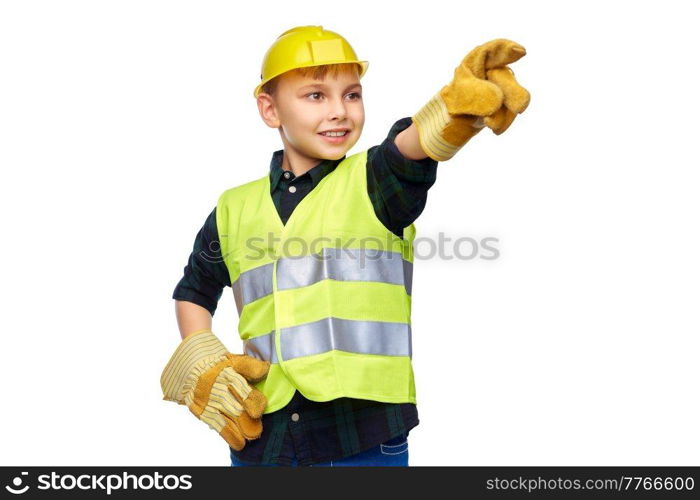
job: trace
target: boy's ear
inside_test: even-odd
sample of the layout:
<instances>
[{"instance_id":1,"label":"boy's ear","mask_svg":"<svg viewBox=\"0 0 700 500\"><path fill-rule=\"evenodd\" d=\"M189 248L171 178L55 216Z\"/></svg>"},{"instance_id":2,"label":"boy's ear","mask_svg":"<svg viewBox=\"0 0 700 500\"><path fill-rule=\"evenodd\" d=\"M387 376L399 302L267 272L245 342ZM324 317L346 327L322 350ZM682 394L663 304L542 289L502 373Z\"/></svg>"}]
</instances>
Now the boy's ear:
<instances>
[{"instance_id":1,"label":"boy's ear","mask_svg":"<svg viewBox=\"0 0 700 500\"><path fill-rule=\"evenodd\" d=\"M264 122L271 128L279 128L281 125L273 97L266 93L260 93L257 97L257 103L260 115Z\"/></svg>"}]
</instances>

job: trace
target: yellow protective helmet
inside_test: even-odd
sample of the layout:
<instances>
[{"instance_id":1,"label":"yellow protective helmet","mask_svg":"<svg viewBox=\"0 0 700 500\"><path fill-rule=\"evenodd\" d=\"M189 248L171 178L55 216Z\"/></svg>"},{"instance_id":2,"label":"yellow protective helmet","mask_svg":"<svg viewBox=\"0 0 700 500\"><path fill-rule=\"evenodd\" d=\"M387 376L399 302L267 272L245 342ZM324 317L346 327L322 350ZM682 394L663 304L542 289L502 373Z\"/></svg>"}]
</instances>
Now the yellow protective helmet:
<instances>
[{"instance_id":1,"label":"yellow protective helmet","mask_svg":"<svg viewBox=\"0 0 700 500\"><path fill-rule=\"evenodd\" d=\"M299 26L283 32L265 54L262 65L260 77L261 81L254 91L254 96L257 97L263 85L278 75L297 68L344 63L356 63L361 66L360 77L364 75L369 65L368 61L360 61L349 43L341 35L328 30L324 30L322 26Z\"/></svg>"}]
</instances>

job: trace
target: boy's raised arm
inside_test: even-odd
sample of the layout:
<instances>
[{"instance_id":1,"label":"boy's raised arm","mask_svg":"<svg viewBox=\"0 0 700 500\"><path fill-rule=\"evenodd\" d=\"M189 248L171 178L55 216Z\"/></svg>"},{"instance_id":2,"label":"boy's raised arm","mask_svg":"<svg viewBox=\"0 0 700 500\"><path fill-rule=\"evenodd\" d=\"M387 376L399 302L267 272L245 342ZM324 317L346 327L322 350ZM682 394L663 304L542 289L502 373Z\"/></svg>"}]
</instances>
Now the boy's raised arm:
<instances>
[{"instance_id":1,"label":"boy's raised arm","mask_svg":"<svg viewBox=\"0 0 700 500\"><path fill-rule=\"evenodd\" d=\"M401 132L395 137L394 141L400 153L406 158L412 160L421 160L429 157L420 144L418 130L414 122L407 128Z\"/></svg>"}]
</instances>

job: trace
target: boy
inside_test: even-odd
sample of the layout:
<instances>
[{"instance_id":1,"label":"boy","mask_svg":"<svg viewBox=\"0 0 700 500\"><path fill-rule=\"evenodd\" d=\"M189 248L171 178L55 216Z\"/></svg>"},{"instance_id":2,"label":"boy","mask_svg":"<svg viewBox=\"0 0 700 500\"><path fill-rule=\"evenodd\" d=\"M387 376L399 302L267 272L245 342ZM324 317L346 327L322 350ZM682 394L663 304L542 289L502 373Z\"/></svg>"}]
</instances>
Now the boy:
<instances>
[{"instance_id":1,"label":"boy","mask_svg":"<svg viewBox=\"0 0 700 500\"><path fill-rule=\"evenodd\" d=\"M521 58L526 51L514 42L498 39L472 50L457 68L453 80L412 117L396 121L384 143L346 158L346 153L359 139L365 120L360 79L368 68L342 36L318 26L301 26L284 32L266 53L260 82L254 91L262 121L279 131L284 148L273 153L269 176L224 191L198 235L186 269L173 294L182 340L160 377L164 399L184 404L228 442L233 465L408 465L408 433L418 422L411 356L410 308L415 221L425 206L428 190L435 181L437 162L447 160L486 125L500 135L527 106L530 96L516 81L507 64ZM244 355L231 354L211 331L211 319L224 287L231 285L239 315L239 333L244 343Z\"/></svg>"}]
</instances>

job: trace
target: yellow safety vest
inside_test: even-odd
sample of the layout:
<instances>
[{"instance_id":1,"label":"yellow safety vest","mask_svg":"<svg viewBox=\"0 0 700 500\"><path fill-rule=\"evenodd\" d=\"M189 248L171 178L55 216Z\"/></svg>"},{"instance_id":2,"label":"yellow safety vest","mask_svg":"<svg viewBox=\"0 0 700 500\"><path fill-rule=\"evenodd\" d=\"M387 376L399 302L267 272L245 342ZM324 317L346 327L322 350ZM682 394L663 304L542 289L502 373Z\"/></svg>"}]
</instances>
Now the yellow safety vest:
<instances>
[{"instance_id":1,"label":"yellow safety vest","mask_svg":"<svg viewBox=\"0 0 700 500\"><path fill-rule=\"evenodd\" d=\"M239 316L238 329L246 354L270 361L271 367L266 379L254 385L268 398L267 414L283 408L292 397L296 388L309 400L324 401L345 397L393 403L416 402L414 378L411 362L411 291L415 226L405 227L402 239L388 230L376 216L367 191L366 176L367 150L346 158L299 203L285 225L281 221L270 194L269 175L225 191L217 202L216 219L222 256L228 269Z\"/></svg>"}]
</instances>

